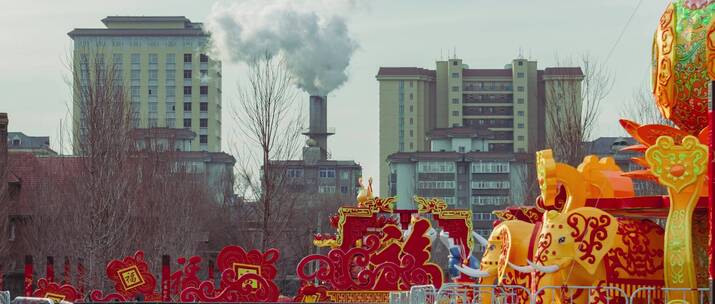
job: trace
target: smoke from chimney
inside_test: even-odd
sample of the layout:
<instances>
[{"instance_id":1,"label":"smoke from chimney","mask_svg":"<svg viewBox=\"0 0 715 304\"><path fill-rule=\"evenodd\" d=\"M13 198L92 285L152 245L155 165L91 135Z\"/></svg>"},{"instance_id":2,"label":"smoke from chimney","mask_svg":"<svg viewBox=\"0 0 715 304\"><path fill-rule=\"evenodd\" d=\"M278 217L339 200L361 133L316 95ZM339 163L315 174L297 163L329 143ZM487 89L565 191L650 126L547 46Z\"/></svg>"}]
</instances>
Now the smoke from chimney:
<instances>
[{"instance_id":1,"label":"smoke from chimney","mask_svg":"<svg viewBox=\"0 0 715 304\"><path fill-rule=\"evenodd\" d=\"M344 18L305 10L304 6L299 7L291 2L284 1L270 2L252 2L248 1L226 6L215 4L207 22L207 27L211 34L214 50L223 58L235 62L246 62L266 54L282 56L285 60L287 67L295 78L297 86L311 95L324 96L344 83L348 77L346 71L353 53L357 47L357 43L351 38Z\"/></svg>"}]
</instances>

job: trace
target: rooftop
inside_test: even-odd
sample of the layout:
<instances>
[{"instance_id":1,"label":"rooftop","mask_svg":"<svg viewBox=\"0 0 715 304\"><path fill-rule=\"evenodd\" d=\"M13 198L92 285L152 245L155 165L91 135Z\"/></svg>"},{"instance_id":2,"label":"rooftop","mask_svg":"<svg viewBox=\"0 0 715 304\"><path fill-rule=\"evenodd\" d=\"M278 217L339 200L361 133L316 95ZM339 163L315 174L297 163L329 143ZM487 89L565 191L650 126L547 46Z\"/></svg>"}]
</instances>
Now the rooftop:
<instances>
[{"instance_id":1,"label":"rooftop","mask_svg":"<svg viewBox=\"0 0 715 304\"><path fill-rule=\"evenodd\" d=\"M425 151L423 152L402 152L394 153L388 156L388 162L413 162L425 160L443 160L462 161L469 162L481 160L517 160L533 160L533 155L526 153L515 153L493 152L469 152L465 153L446 151Z\"/></svg>"},{"instance_id":2,"label":"rooftop","mask_svg":"<svg viewBox=\"0 0 715 304\"><path fill-rule=\"evenodd\" d=\"M583 77L584 75L580 67L549 67L544 70L544 75L547 76L576 76Z\"/></svg>"},{"instance_id":3,"label":"rooftop","mask_svg":"<svg viewBox=\"0 0 715 304\"><path fill-rule=\"evenodd\" d=\"M629 146L639 144L636 140L630 137L600 137L590 142L588 149L588 154L594 154L603 156L608 155L612 155L617 153L626 154L633 154L629 152L621 152L620 149Z\"/></svg>"},{"instance_id":4,"label":"rooftop","mask_svg":"<svg viewBox=\"0 0 715 304\"><path fill-rule=\"evenodd\" d=\"M106 25L109 23L118 22L181 22L190 23L190 20L184 16L109 16L102 19L101 21Z\"/></svg>"},{"instance_id":5,"label":"rooftop","mask_svg":"<svg viewBox=\"0 0 715 304\"><path fill-rule=\"evenodd\" d=\"M204 31L202 23L194 23L184 16L110 16L101 20L107 28L75 28L67 34L73 39L78 36L208 36L208 33Z\"/></svg>"},{"instance_id":6,"label":"rooftop","mask_svg":"<svg viewBox=\"0 0 715 304\"><path fill-rule=\"evenodd\" d=\"M428 134L429 139L452 138L456 137L459 138L471 138L490 135L494 132L487 130L479 130L475 128L471 127L452 127L450 128L440 128L434 129Z\"/></svg>"},{"instance_id":7,"label":"rooftop","mask_svg":"<svg viewBox=\"0 0 715 304\"><path fill-rule=\"evenodd\" d=\"M412 67L380 67L377 76L425 76L436 77L436 71L422 68Z\"/></svg>"},{"instance_id":8,"label":"rooftop","mask_svg":"<svg viewBox=\"0 0 715 304\"><path fill-rule=\"evenodd\" d=\"M427 76L436 77L436 71L417 67L380 67L378 71L377 77L386 76ZM463 69L463 77L513 77L512 69L507 66L507 68L499 69ZM538 73L543 73L543 75L547 77L562 76L571 76L582 77L584 76L580 67L548 67L543 70L538 70Z\"/></svg>"},{"instance_id":9,"label":"rooftop","mask_svg":"<svg viewBox=\"0 0 715 304\"><path fill-rule=\"evenodd\" d=\"M314 163L307 163L302 160L271 160L271 163L276 164L287 166L302 166L306 167L311 166L325 166L346 167L362 167L354 161L350 160L318 160Z\"/></svg>"},{"instance_id":10,"label":"rooftop","mask_svg":"<svg viewBox=\"0 0 715 304\"><path fill-rule=\"evenodd\" d=\"M463 69L463 77L512 77L512 69Z\"/></svg>"},{"instance_id":11,"label":"rooftop","mask_svg":"<svg viewBox=\"0 0 715 304\"><path fill-rule=\"evenodd\" d=\"M162 139L194 139L197 134L189 129L181 128L135 128L130 131L130 136L134 139L145 139L149 138Z\"/></svg>"},{"instance_id":12,"label":"rooftop","mask_svg":"<svg viewBox=\"0 0 715 304\"><path fill-rule=\"evenodd\" d=\"M21 132L8 132L7 143L9 149L48 149L50 145L50 138L47 136L29 136Z\"/></svg>"}]
</instances>

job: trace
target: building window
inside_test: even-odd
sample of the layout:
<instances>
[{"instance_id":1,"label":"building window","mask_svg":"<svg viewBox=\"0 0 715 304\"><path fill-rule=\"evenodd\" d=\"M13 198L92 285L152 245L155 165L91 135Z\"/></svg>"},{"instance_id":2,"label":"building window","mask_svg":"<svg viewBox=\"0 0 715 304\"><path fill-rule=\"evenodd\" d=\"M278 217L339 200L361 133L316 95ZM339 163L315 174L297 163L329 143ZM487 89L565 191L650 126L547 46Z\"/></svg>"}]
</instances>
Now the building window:
<instances>
[{"instance_id":1,"label":"building window","mask_svg":"<svg viewBox=\"0 0 715 304\"><path fill-rule=\"evenodd\" d=\"M186 113L186 111L191 111L192 109L192 104L190 103L185 103L184 102L183 109Z\"/></svg>"},{"instance_id":2,"label":"building window","mask_svg":"<svg viewBox=\"0 0 715 304\"><path fill-rule=\"evenodd\" d=\"M524 141L524 136L518 136L518 141Z\"/></svg>"},{"instance_id":3,"label":"building window","mask_svg":"<svg viewBox=\"0 0 715 304\"><path fill-rule=\"evenodd\" d=\"M453 104L459 104L459 98L453 98L452 101Z\"/></svg>"},{"instance_id":4,"label":"building window","mask_svg":"<svg viewBox=\"0 0 715 304\"><path fill-rule=\"evenodd\" d=\"M207 94L208 96L208 86L200 86L200 95L206 96Z\"/></svg>"},{"instance_id":5,"label":"building window","mask_svg":"<svg viewBox=\"0 0 715 304\"><path fill-rule=\"evenodd\" d=\"M524 124L523 123L519 123L518 126L519 129L523 129L524 128Z\"/></svg>"},{"instance_id":6,"label":"building window","mask_svg":"<svg viewBox=\"0 0 715 304\"><path fill-rule=\"evenodd\" d=\"M418 172L423 173L452 173L456 172L455 166L455 162L437 161L423 161L418 163Z\"/></svg>"},{"instance_id":7,"label":"building window","mask_svg":"<svg viewBox=\"0 0 715 304\"><path fill-rule=\"evenodd\" d=\"M413 93L410 93L409 96L410 100L413 100Z\"/></svg>"},{"instance_id":8,"label":"building window","mask_svg":"<svg viewBox=\"0 0 715 304\"><path fill-rule=\"evenodd\" d=\"M208 126L208 119L204 118L203 118L201 119L200 120L200 128L207 128Z\"/></svg>"},{"instance_id":9,"label":"building window","mask_svg":"<svg viewBox=\"0 0 715 304\"><path fill-rule=\"evenodd\" d=\"M158 78L158 71L156 70L149 70L149 80L155 80L155 82Z\"/></svg>"},{"instance_id":10,"label":"building window","mask_svg":"<svg viewBox=\"0 0 715 304\"><path fill-rule=\"evenodd\" d=\"M517 103L520 104L524 104L524 98L518 98Z\"/></svg>"},{"instance_id":11,"label":"building window","mask_svg":"<svg viewBox=\"0 0 715 304\"><path fill-rule=\"evenodd\" d=\"M208 135L200 135L200 144L207 144L208 142Z\"/></svg>"},{"instance_id":12,"label":"building window","mask_svg":"<svg viewBox=\"0 0 715 304\"><path fill-rule=\"evenodd\" d=\"M509 162L491 161L478 161L472 163L471 168L471 173L510 173L510 166Z\"/></svg>"},{"instance_id":13,"label":"building window","mask_svg":"<svg viewBox=\"0 0 715 304\"><path fill-rule=\"evenodd\" d=\"M335 193L335 186L319 186L319 193Z\"/></svg>"},{"instance_id":14,"label":"building window","mask_svg":"<svg viewBox=\"0 0 715 304\"><path fill-rule=\"evenodd\" d=\"M457 61L453 61L452 63L455 67L456 65L457 67L458 63Z\"/></svg>"},{"instance_id":15,"label":"building window","mask_svg":"<svg viewBox=\"0 0 715 304\"><path fill-rule=\"evenodd\" d=\"M413 118L409 118L411 119L409 121L411 126L413 123Z\"/></svg>"},{"instance_id":16,"label":"building window","mask_svg":"<svg viewBox=\"0 0 715 304\"><path fill-rule=\"evenodd\" d=\"M175 64L175 56L176 58L175 54L167 54L166 57L166 63L169 64Z\"/></svg>"},{"instance_id":17,"label":"building window","mask_svg":"<svg viewBox=\"0 0 715 304\"><path fill-rule=\"evenodd\" d=\"M455 116L459 116L459 111L452 111L452 115Z\"/></svg>"},{"instance_id":18,"label":"building window","mask_svg":"<svg viewBox=\"0 0 715 304\"><path fill-rule=\"evenodd\" d=\"M154 102L150 102L149 104L148 102L148 111L151 112L157 112L158 107L158 103Z\"/></svg>"},{"instance_id":19,"label":"building window","mask_svg":"<svg viewBox=\"0 0 715 304\"><path fill-rule=\"evenodd\" d=\"M140 95L140 87L138 86L131 86L131 96L134 97L138 98Z\"/></svg>"},{"instance_id":20,"label":"building window","mask_svg":"<svg viewBox=\"0 0 715 304\"><path fill-rule=\"evenodd\" d=\"M200 62L203 63L208 63L209 58L208 57L208 56L204 54L200 54Z\"/></svg>"},{"instance_id":21,"label":"building window","mask_svg":"<svg viewBox=\"0 0 715 304\"><path fill-rule=\"evenodd\" d=\"M174 97L176 96L175 91L176 93L176 87L174 86L167 86L166 89L166 96L169 97Z\"/></svg>"},{"instance_id":22,"label":"building window","mask_svg":"<svg viewBox=\"0 0 715 304\"><path fill-rule=\"evenodd\" d=\"M158 92L157 86L149 86L148 91L148 95L151 96L156 96Z\"/></svg>"},{"instance_id":23,"label":"building window","mask_svg":"<svg viewBox=\"0 0 715 304\"><path fill-rule=\"evenodd\" d=\"M414 147L412 142L409 143L409 148L412 150Z\"/></svg>"},{"instance_id":24,"label":"building window","mask_svg":"<svg viewBox=\"0 0 715 304\"><path fill-rule=\"evenodd\" d=\"M139 80L140 78L140 71L138 70L132 70L131 73L131 79L134 80Z\"/></svg>"},{"instance_id":25,"label":"building window","mask_svg":"<svg viewBox=\"0 0 715 304\"><path fill-rule=\"evenodd\" d=\"M518 111L517 114L518 112L518 116L523 117L524 115L524 111Z\"/></svg>"},{"instance_id":26,"label":"building window","mask_svg":"<svg viewBox=\"0 0 715 304\"><path fill-rule=\"evenodd\" d=\"M465 148L464 146L460 146L458 149L460 153L465 153Z\"/></svg>"},{"instance_id":27,"label":"building window","mask_svg":"<svg viewBox=\"0 0 715 304\"><path fill-rule=\"evenodd\" d=\"M413 134L413 130L410 130L410 137L411 137L415 136Z\"/></svg>"},{"instance_id":28,"label":"building window","mask_svg":"<svg viewBox=\"0 0 715 304\"><path fill-rule=\"evenodd\" d=\"M459 78L459 73L453 73L451 74L452 78Z\"/></svg>"},{"instance_id":29,"label":"building window","mask_svg":"<svg viewBox=\"0 0 715 304\"><path fill-rule=\"evenodd\" d=\"M451 92L459 92L459 87L457 86L452 86L451 90L453 91Z\"/></svg>"},{"instance_id":30,"label":"building window","mask_svg":"<svg viewBox=\"0 0 715 304\"><path fill-rule=\"evenodd\" d=\"M184 79L191 79L192 77L192 71L190 70L185 70L183 71Z\"/></svg>"},{"instance_id":31,"label":"building window","mask_svg":"<svg viewBox=\"0 0 715 304\"><path fill-rule=\"evenodd\" d=\"M187 63L191 63L192 61L192 54L184 54L184 62Z\"/></svg>"},{"instance_id":32,"label":"building window","mask_svg":"<svg viewBox=\"0 0 715 304\"><path fill-rule=\"evenodd\" d=\"M158 55L156 54L149 54L149 64L158 64Z\"/></svg>"},{"instance_id":33,"label":"building window","mask_svg":"<svg viewBox=\"0 0 715 304\"><path fill-rule=\"evenodd\" d=\"M342 194L347 194L348 192L348 186L342 186L341 185L340 190Z\"/></svg>"},{"instance_id":34,"label":"building window","mask_svg":"<svg viewBox=\"0 0 715 304\"><path fill-rule=\"evenodd\" d=\"M140 54L131 54L131 63L134 64L140 64Z\"/></svg>"},{"instance_id":35,"label":"building window","mask_svg":"<svg viewBox=\"0 0 715 304\"><path fill-rule=\"evenodd\" d=\"M523 61L518 61L518 65L521 66L523 65Z\"/></svg>"},{"instance_id":36,"label":"building window","mask_svg":"<svg viewBox=\"0 0 715 304\"><path fill-rule=\"evenodd\" d=\"M413 85L413 81L410 81L410 86L412 89Z\"/></svg>"},{"instance_id":37,"label":"building window","mask_svg":"<svg viewBox=\"0 0 715 304\"><path fill-rule=\"evenodd\" d=\"M184 95L191 95L192 93L192 87L190 86L184 86L183 89Z\"/></svg>"},{"instance_id":38,"label":"building window","mask_svg":"<svg viewBox=\"0 0 715 304\"><path fill-rule=\"evenodd\" d=\"M350 176L350 172L346 170L342 170L340 176L342 180L348 180Z\"/></svg>"},{"instance_id":39,"label":"building window","mask_svg":"<svg viewBox=\"0 0 715 304\"><path fill-rule=\"evenodd\" d=\"M183 124L184 128L191 128L191 119L189 118L183 120Z\"/></svg>"},{"instance_id":40,"label":"building window","mask_svg":"<svg viewBox=\"0 0 715 304\"><path fill-rule=\"evenodd\" d=\"M166 121L166 127L169 128L175 128L175 122L176 124L175 118L167 118Z\"/></svg>"},{"instance_id":41,"label":"building window","mask_svg":"<svg viewBox=\"0 0 715 304\"><path fill-rule=\"evenodd\" d=\"M301 168L288 168L286 173L288 177L293 177L291 178L299 177L303 177L304 173L303 169Z\"/></svg>"},{"instance_id":42,"label":"building window","mask_svg":"<svg viewBox=\"0 0 715 304\"><path fill-rule=\"evenodd\" d=\"M413 107L411 104L409 108L411 113L412 111L413 113Z\"/></svg>"},{"instance_id":43,"label":"building window","mask_svg":"<svg viewBox=\"0 0 715 304\"><path fill-rule=\"evenodd\" d=\"M524 91L524 87L522 86L518 86L517 89L517 91L522 92Z\"/></svg>"},{"instance_id":44,"label":"building window","mask_svg":"<svg viewBox=\"0 0 715 304\"><path fill-rule=\"evenodd\" d=\"M517 78L524 78L524 73L522 72L518 72L517 74Z\"/></svg>"},{"instance_id":45,"label":"building window","mask_svg":"<svg viewBox=\"0 0 715 304\"><path fill-rule=\"evenodd\" d=\"M320 178L335 178L335 174L336 174L335 168L320 168L319 170L319 174Z\"/></svg>"},{"instance_id":46,"label":"building window","mask_svg":"<svg viewBox=\"0 0 715 304\"><path fill-rule=\"evenodd\" d=\"M208 110L208 103L200 103L200 111L203 112L207 112Z\"/></svg>"}]
</instances>

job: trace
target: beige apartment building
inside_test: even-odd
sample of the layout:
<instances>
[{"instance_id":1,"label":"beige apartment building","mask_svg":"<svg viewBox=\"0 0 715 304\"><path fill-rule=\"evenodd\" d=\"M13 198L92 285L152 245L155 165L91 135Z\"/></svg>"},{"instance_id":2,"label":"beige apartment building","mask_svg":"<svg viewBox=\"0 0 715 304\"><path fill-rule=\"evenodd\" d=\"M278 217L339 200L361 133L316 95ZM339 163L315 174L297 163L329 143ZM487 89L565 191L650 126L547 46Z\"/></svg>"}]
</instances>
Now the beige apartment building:
<instances>
[{"instance_id":1,"label":"beige apartment building","mask_svg":"<svg viewBox=\"0 0 715 304\"><path fill-rule=\"evenodd\" d=\"M192 130L198 137L189 144L189 151L221 152L221 62L208 57L209 35L204 29L202 23L195 23L183 16L110 16L101 20L107 28L77 28L68 33L74 44L73 59L75 71L80 71L79 80L83 86L91 71L90 63L100 62L112 66L118 74L117 78L122 82L130 103L134 128L183 128ZM79 96L75 96L73 109L74 151L78 152L78 137L82 135L82 121Z\"/></svg>"},{"instance_id":2,"label":"beige apartment building","mask_svg":"<svg viewBox=\"0 0 715 304\"><path fill-rule=\"evenodd\" d=\"M583 75L579 67L537 69L537 62L519 58L514 60L501 69L471 69L458 58L436 62L435 70L413 67L381 67L376 77L379 83L380 113L380 178L381 192L388 193L391 170L387 158L395 153L430 151L429 135L434 129L457 128L469 128L476 132L479 144L469 145L469 151L464 150L465 146L457 146L464 151L450 151L460 153L479 152L504 153L532 153L544 147L546 139L545 108L547 91L567 87L578 91ZM580 108L580 99L568 102ZM573 82L573 86L563 84ZM569 96L581 96L577 93Z\"/></svg>"}]
</instances>

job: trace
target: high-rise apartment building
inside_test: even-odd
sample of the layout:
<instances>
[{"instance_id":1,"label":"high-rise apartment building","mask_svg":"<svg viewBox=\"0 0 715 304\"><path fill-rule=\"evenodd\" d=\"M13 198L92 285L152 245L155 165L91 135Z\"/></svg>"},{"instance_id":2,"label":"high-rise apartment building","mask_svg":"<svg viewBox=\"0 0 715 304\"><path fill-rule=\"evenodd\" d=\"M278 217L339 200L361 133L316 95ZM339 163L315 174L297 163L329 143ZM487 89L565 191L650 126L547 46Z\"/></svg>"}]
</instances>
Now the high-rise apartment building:
<instances>
[{"instance_id":1,"label":"high-rise apartment building","mask_svg":"<svg viewBox=\"0 0 715 304\"><path fill-rule=\"evenodd\" d=\"M547 91L558 89L578 90L583 75L579 67L537 69L537 62L524 59L515 59L502 69L471 69L459 59L455 58L443 61L437 61L435 70L412 67L381 67L376 77L380 86L380 178L381 192L388 192L391 171L387 159L392 153L429 151L430 143L428 136L433 129L464 127L478 131L477 137L482 139L479 145L471 146L469 152L518 153L532 153L545 146L546 136L545 110ZM580 106L580 100L573 100L569 106ZM568 96L581 96L577 93ZM567 83L577 84L572 86Z\"/></svg>"},{"instance_id":2,"label":"high-rise apartment building","mask_svg":"<svg viewBox=\"0 0 715 304\"><path fill-rule=\"evenodd\" d=\"M74 70L80 71L79 82L85 82L90 63L105 63L113 68L117 79L121 81L131 108L133 127L138 128L187 128L198 134L198 138L190 143L190 151L220 152L221 148L221 62L208 57L209 35L200 23L195 23L182 16L141 16L114 16L101 19L107 28L75 29L67 34L74 40ZM81 136L82 117L80 109L80 98L75 95L73 111L74 147L78 153L78 136Z\"/></svg>"}]
</instances>

